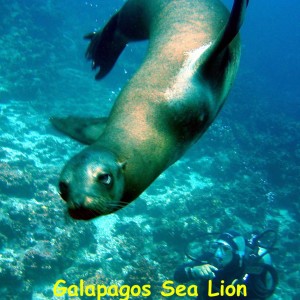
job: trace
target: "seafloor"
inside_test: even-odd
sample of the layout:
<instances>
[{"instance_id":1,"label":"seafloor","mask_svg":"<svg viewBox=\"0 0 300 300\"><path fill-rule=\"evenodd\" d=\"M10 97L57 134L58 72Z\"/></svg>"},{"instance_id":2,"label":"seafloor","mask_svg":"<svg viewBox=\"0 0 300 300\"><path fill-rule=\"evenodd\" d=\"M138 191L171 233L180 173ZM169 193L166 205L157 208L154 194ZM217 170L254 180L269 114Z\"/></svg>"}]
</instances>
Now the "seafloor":
<instances>
[{"instance_id":1,"label":"seafloor","mask_svg":"<svg viewBox=\"0 0 300 300\"><path fill-rule=\"evenodd\" d=\"M243 65L229 101L219 117L198 144L193 147L183 158L161 175L149 189L136 201L117 213L89 222L71 220L66 214L64 205L57 192L57 182L60 171L66 161L83 146L56 132L50 125L48 120L51 115L106 115L122 85L130 77L137 65L136 58L142 56L138 46L130 46L113 73L107 78L107 82L94 82L92 75L82 58L85 45L80 39L88 28L88 14L95 10L90 6L75 4L62 12L62 5L54 1L30 1L12 1L2 3L0 15L2 21L0 45L0 125L0 299L54 299L52 288L57 279L64 279L70 284L78 284L80 278L91 284L118 285L152 284L152 296L146 299L166 299L160 296L161 283L173 277L174 268L185 260L184 251L188 242L210 232L218 232L231 227L236 228L246 235L256 229L261 231L271 228L278 232L277 250L272 254L274 264L279 274L279 285L272 299L299 299L300 258L299 201L300 124L296 118L287 115L280 109L274 109L268 95L272 88L266 88L264 78L258 77L255 71ZM81 24L74 16L79 10L83 15ZM294 97L287 92L283 92L286 97ZM67 18L66 11L73 16Z\"/></svg>"}]
</instances>

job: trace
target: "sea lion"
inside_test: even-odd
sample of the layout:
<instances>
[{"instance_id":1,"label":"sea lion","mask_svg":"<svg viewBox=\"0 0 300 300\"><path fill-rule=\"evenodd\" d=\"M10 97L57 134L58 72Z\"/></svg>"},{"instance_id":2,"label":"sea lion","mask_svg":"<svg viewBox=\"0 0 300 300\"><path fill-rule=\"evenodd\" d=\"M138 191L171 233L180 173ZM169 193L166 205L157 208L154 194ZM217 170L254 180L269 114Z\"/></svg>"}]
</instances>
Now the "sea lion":
<instances>
[{"instance_id":1,"label":"sea lion","mask_svg":"<svg viewBox=\"0 0 300 300\"><path fill-rule=\"evenodd\" d=\"M70 160L63 169L60 178L59 186L61 197L66 201L71 217L85 220L114 212L133 201L167 168L179 159L191 145L195 143L214 120L220 110L236 76L240 57L240 42L238 34L248 2L247 0L235 0L230 14L223 4L218 0L128 0L120 11L115 14L101 31L88 35L90 43L86 53L87 58L92 60L94 69L100 67L95 79L102 79L111 69L128 42L149 39L148 50L144 62L120 93L108 118L93 119L70 117L65 119L53 117L52 122L57 128L89 146Z\"/></svg>"}]
</instances>

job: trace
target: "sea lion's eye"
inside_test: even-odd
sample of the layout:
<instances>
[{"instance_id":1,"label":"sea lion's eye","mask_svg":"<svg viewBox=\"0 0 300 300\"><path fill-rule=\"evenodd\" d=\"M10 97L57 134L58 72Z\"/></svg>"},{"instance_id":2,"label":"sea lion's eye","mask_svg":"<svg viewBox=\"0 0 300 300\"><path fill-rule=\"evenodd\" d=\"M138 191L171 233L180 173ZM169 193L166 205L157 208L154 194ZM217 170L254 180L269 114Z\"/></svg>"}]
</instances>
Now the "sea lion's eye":
<instances>
[{"instance_id":1,"label":"sea lion's eye","mask_svg":"<svg viewBox=\"0 0 300 300\"><path fill-rule=\"evenodd\" d=\"M97 180L102 183L108 185L110 185L112 182L112 176L109 174L101 174L97 176Z\"/></svg>"}]
</instances>

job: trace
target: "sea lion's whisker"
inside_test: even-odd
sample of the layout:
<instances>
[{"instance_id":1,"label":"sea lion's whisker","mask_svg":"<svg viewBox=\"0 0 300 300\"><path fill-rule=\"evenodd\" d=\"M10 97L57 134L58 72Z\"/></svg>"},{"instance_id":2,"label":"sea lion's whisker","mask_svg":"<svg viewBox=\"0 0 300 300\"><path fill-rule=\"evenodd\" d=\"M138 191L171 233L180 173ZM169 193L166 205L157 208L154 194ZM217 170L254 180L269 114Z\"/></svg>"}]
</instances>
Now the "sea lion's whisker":
<instances>
[{"instance_id":1,"label":"sea lion's whisker","mask_svg":"<svg viewBox=\"0 0 300 300\"><path fill-rule=\"evenodd\" d=\"M120 209L124 207L124 205L110 205L109 207L114 209L112 210L119 209Z\"/></svg>"},{"instance_id":2,"label":"sea lion's whisker","mask_svg":"<svg viewBox=\"0 0 300 300\"><path fill-rule=\"evenodd\" d=\"M124 201L120 201L117 203L109 203L109 206L116 207L123 207L127 205L128 203Z\"/></svg>"}]
</instances>

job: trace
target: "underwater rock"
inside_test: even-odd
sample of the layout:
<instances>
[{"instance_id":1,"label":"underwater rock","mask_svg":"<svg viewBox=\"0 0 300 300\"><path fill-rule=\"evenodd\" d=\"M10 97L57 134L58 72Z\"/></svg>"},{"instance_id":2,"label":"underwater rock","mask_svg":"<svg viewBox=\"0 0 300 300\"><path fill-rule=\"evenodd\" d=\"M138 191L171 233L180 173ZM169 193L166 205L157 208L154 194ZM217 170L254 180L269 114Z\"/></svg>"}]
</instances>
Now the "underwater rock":
<instances>
[{"instance_id":1,"label":"underwater rock","mask_svg":"<svg viewBox=\"0 0 300 300\"><path fill-rule=\"evenodd\" d=\"M13 250L9 250L1 252L0 259L0 281L3 287L4 285L8 290L12 289L15 290L21 287L22 286L23 278L23 266L20 259L19 260L20 254L20 253L12 251Z\"/></svg>"},{"instance_id":2,"label":"underwater rock","mask_svg":"<svg viewBox=\"0 0 300 300\"><path fill-rule=\"evenodd\" d=\"M7 163L0 163L0 190L7 195L12 195L15 197L29 197L29 198L33 195L34 189L33 184L33 179L31 173L25 171L17 167L12 166Z\"/></svg>"},{"instance_id":3,"label":"underwater rock","mask_svg":"<svg viewBox=\"0 0 300 300\"><path fill-rule=\"evenodd\" d=\"M11 238L15 236L15 233L13 227L14 225L11 219L6 215L2 215L1 217L0 215L0 222L1 234L4 236Z\"/></svg>"},{"instance_id":4,"label":"underwater rock","mask_svg":"<svg viewBox=\"0 0 300 300\"><path fill-rule=\"evenodd\" d=\"M0 233L0 252L1 250L1 249L5 247L8 239L4 234Z\"/></svg>"},{"instance_id":5,"label":"underwater rock","mask_svg":"<svg viewBox=\"0 0 300 300\"><path fill-rule=\"evenodd\" d=\"M124 283L130 285L134 285L138 284L140 286L151 283L151 289L152 295L151 293L150 299L156 299L152 297L153 293L155 295L161 287L161 283L158 270L155 261L152 261L148 259L141 257L138 258L138 259L133 262L130 268L128 268L126 273L124 277Z\"/></svg>"},{"instance_id":6,"label":"underwater rock","mask_svg":"<svg viewBox=\"0 0 300 300\"><path fill-rule=\"evenodd\" d=\"M32 280L35 282L48 281L52 280L57 273L60 267L57 262L58 262L58 258L55 252L52 243L47 241L42 241L44 242L40 242L35 246L26 250L23 260L25 278Z\"/></svg>"}]
</instances>

